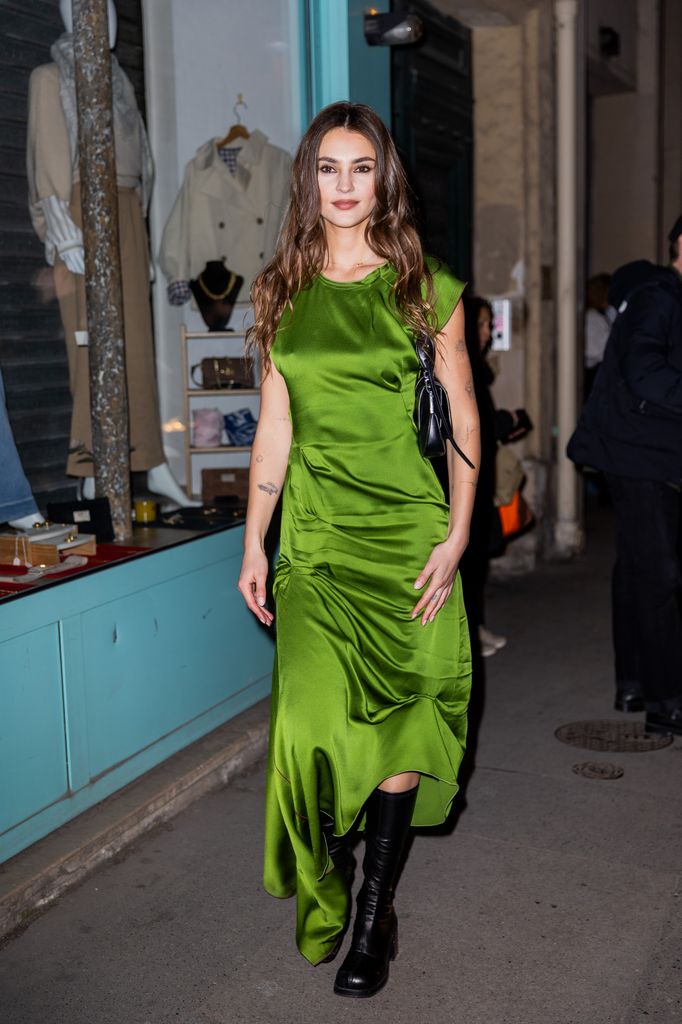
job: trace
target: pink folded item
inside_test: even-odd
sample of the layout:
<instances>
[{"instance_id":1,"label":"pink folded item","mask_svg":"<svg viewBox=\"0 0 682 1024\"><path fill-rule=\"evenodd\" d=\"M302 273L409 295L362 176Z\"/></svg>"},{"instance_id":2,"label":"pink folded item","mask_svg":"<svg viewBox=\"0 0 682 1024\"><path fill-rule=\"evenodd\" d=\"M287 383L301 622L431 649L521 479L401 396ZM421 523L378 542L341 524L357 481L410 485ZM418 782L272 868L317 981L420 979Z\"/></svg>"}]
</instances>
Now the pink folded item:
<instances>
[{"instance_id":1,"label":"pink folded item","mask_svg":"<svg viewBox=\"0 0 682 1024\"><path fill-rule=\"evenodd\" d=\"M217 447L221 445L223 427L224 423L223 415L218 408L201 408L193 411L192 438L192 446L197 447Z\"/></svg>"}]
</instances>

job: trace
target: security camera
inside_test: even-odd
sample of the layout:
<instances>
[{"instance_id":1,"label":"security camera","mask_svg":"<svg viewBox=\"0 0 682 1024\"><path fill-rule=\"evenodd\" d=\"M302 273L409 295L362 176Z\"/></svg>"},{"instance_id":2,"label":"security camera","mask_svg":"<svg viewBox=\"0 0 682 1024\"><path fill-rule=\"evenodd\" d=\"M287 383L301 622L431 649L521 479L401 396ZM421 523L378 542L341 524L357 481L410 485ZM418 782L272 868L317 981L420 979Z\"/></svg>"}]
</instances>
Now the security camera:
<instances>
[{"instance_id":1,"label":"security camera","mask_svg":"<svg viewBox=\"0 0 682 1024\"><path fill-rule=\"evenodd\" d=\"M389 46L404 45L414 43L420 39L423 33L423 22L419 15L399 13L378 13L375 9L364 15L364 35L369 46Z\"/></svg>"}]
</instances>

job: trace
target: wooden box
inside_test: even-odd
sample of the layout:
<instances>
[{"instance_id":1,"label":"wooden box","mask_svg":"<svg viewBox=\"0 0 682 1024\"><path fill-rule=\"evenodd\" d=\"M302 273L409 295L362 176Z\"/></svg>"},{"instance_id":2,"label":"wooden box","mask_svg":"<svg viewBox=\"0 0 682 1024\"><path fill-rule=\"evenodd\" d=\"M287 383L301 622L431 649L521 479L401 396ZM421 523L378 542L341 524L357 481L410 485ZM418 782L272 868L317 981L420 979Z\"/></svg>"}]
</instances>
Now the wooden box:
<instances>
[{"instance_id":1,"label":"wooden box","mask_svg":"<svg viewBox=\"0 0 682 1024\"><path fill-rule=\"evenodd\" d=\"M245 468L224 467L226 468L204 468L201 473L202 483L202 501L210 502L221 496L234 496L246 502L248 497L248 484L249 470Z\"/></svg>"},{"instance_id":2,"label":"wooden box","mask_svg":"<svg viewBox=\"0 0 682 1024\"><path fill-rule=\"evenodd\" d=\"M0 564L13 565L15 558L23 566L43 565L48 566L58 565L60 561L60 553L71 553L88 556L96 554L97 550L95 534L78 534L76 529L73 539L51 544L48 538L41 543L28 537L19 535L0 537Z\"/></svg>"}]
</instances>

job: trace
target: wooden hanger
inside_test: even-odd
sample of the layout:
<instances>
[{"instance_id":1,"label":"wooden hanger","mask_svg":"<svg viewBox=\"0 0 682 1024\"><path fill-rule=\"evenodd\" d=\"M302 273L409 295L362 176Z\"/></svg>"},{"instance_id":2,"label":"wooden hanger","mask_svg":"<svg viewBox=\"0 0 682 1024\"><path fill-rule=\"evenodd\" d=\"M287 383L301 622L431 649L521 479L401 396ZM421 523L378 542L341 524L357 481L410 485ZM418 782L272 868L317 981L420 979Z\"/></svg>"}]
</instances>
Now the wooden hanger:
<instances>
[{"instance_id":1,"label":"wooden hanger","mask_svg":"<svg viewBox=\"0 0 682 1024\"><path fill-rule=\"evenodd\" d=\"M236 139L250 139L250 133L242 122L237 107L242 106L248 110L247 104L243 101L243 95L239 93L233 109L236 121L229 129L224 138L217 143L218 149L228 145Z\"/></svg>"}]
</instances>

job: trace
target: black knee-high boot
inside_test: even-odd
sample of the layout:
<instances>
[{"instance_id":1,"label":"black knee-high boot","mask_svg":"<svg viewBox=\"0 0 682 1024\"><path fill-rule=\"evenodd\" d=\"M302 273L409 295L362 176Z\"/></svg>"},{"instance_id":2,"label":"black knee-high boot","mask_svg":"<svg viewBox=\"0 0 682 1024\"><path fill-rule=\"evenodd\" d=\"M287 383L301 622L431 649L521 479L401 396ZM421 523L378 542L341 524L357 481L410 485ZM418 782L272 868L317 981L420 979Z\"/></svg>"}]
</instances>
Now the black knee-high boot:
<instances>
[{"instance_id":1,"label":"black knee-high boot","mask_svg":"<svg viewBox=\"0 0 682 1024\"><path fill-rule=\"evenodd\" d=\"M364 881L357 898L357 911L351 947L336 976L334 991L339 995L359 998L372 996L382 988L388 979L389 963L397 954L397 919L393 904L395 883L416 800L418 786L401 793L390 793L376 789L367 804L366 835L366 851L363 863Z\"/></svg>"}]
</instances>

